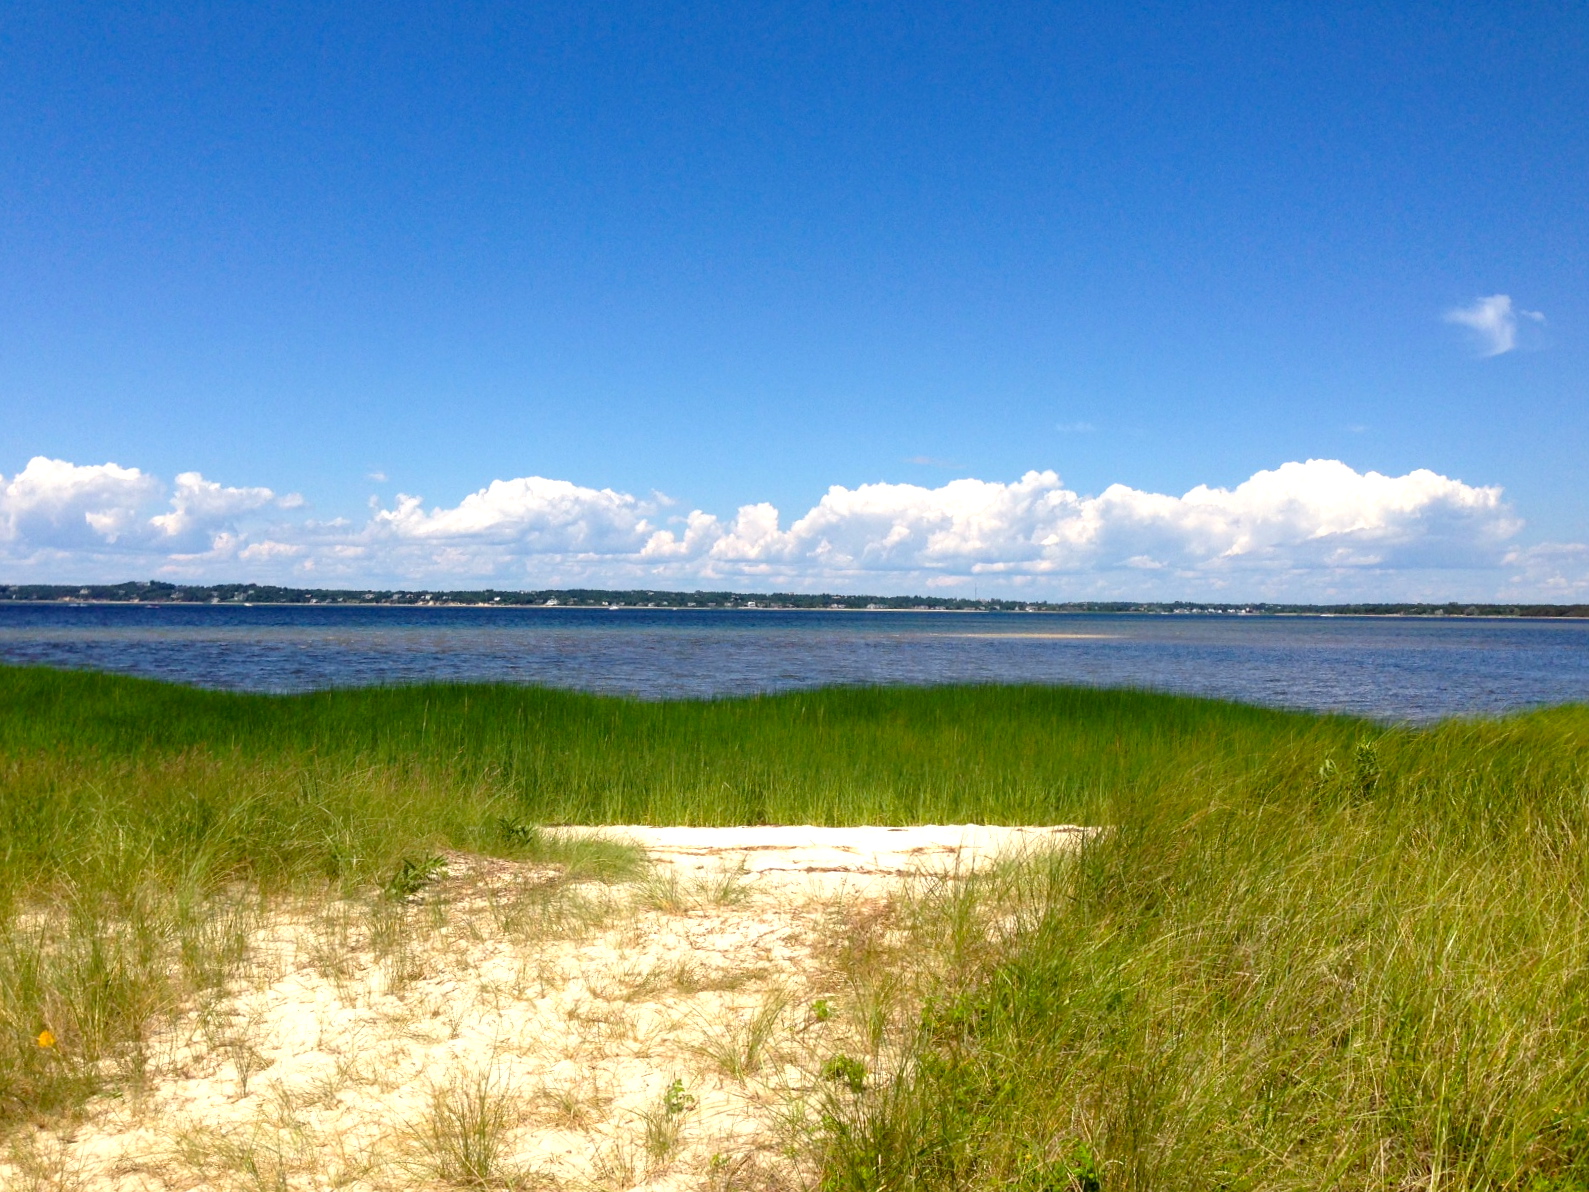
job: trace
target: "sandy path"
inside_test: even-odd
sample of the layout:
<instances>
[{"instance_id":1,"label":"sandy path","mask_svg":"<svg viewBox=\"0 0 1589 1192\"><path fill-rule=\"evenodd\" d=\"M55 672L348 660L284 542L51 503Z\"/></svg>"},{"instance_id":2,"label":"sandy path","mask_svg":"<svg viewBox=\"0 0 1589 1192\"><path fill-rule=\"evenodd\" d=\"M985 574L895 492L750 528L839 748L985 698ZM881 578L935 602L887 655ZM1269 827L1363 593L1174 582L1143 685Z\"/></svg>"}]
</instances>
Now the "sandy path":
<instances>
[{"instance_id":1,"label":"sandy path","mask_svg":"<svg viewBox=\"0 0 1589 1192\"><path fill-rule=\"evenodd\" d=\"M142 1087L96 1099L72 1128L40 1129L21 1139L3 1172L8 1185L89 1189L288 1188L380 1189L459 1185L590 1188L798 1188L809 1176L793 1158L824 1097L852 1095L821 1072L837 1056L853 1057L873 1073L888 1066L909 942L898 899L914 878L972 873L999 855L1070 846L1081 830L951 826L904 828L601 828L599 834L644 845L656 865L645 880L613 886L563 881L556 872L466 856L449 857L448 876L410 905L337 903L281 907L256 926L243 972L224 990L153 1041Z\"/></svg>"}]
</instances>

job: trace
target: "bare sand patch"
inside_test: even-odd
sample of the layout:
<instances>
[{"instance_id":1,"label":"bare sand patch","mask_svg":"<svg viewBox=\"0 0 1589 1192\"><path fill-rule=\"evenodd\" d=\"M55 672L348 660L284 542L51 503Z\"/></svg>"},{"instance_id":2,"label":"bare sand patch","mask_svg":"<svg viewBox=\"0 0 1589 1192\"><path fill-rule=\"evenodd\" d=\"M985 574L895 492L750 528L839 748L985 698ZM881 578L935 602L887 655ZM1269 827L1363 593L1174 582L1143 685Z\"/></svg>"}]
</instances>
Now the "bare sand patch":
<instances>
[{"instance_id":1,"label":"bare sand patch","mask_svg":"<svg viewBox=\"0 0 1589 1192\"><path fill-rule=\"evenodd\" d=\"M1089 830L1072 826L1029 827L964 824L942 825L835 827L772 825L721 828L632 826L568 829L641 845L662 872L694 879L717 880L735 873L746 887L799 894L885 893L903 878L976 871L997 858L1013 856L1036 849L1067 846Z\"/></svg>"},{"instance_id":2,"label":"bare sand patch","mask_svg":"<svg viewBox=\"0 0 1589 1192\"><path fill-rule=\"evenodd\" d=\"M452 854L439 881L408 902L307 899L263 912L235 979L150 1041L140 1081L92 1101L77 1120L19 1134L1 1171L8 1186L94 1189L518 1187L593 1188L763 1188L807 1186L806 1141L830 1099L865 1095L896 1061L918 996L948 948L912 946L932 905L999 858L1072 846L1086 830L952 825L902 828L570 828L643 845L654 863L644 878L615 885L571 881L555 869ZM1009 927L1010 906L990 901L976 932L991 938Z\"/></svg>"}]
</instances>

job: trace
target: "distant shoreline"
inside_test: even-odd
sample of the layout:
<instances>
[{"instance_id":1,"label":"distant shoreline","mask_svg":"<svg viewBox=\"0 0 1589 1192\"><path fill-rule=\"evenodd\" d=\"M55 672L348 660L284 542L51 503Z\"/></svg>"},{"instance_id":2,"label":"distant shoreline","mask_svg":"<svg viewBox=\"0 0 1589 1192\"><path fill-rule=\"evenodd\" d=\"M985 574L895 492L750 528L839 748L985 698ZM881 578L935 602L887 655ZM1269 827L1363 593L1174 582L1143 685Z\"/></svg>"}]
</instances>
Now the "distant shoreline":
<instances>
[{"instance_id":1,"label":"distant shoreline","mask_svg":"<svg viewBox=\"0 0 1589 1192\"><path fill-rule=\"evenodd\" d=\"M1307 616L1496 619L1589 619L1589 604L1363 602L1352 604L1241 603L1124 601L1065 602L895 596L699 591L570 589L498 590L303 589L247 584L180 585L151 581L104 585L0 585L0 604L70 605L470 608L539 608L863 612L975 612L1081 614Z\"/></svg>"}]
</instances>

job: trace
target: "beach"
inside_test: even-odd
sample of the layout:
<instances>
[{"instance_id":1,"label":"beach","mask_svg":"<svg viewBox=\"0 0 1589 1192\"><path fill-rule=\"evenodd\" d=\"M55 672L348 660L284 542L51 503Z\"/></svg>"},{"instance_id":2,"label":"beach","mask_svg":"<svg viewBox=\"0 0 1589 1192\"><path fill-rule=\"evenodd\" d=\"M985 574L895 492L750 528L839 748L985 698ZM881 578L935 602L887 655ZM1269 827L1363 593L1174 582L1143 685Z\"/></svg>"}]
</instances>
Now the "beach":
<instances>
[{"instance_id":1,"label":"beach","mask_svg":"<svg viewBox=\"0 0 1589 1192\"><path fill-rule=\"evenodd\" d=\"M645 848L647 865L628 882L569 881L565 870L453 852L426 885L399 903L281 901L253 913L234 975L158 1032L138 1081L88 1101L69 1121L30 1129L0 1169L11 1182L43 1169L78 1188L123 1192L246 1185L370 1189L449 1183L609 1188L804 1187L815 1180L809 1139L832 1100L854 1099L895 1074L923 995L941 977L945 953L923 935L955 885L976 881L991 895L997 867L1071 849L1088 831L945 825L880 828L614 826L580 832ZM977 901L990 944L1014 925L992 921L1018 904L1010 890Z\"/></svg>"}]
</instances>

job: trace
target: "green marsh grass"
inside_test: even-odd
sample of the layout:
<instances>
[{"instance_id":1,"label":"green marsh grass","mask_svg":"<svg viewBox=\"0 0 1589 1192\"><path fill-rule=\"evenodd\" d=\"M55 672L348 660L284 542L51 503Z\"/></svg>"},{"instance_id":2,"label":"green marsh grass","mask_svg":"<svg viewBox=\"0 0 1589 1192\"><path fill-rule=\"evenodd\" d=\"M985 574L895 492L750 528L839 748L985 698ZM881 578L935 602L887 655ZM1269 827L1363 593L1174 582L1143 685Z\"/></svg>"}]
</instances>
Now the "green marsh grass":
<instances>
[{"instance_id":1,"label":"green marsh grass","mask_svg":"<svg viewBox=\"0 0 1589 1192\"><path fill-rule=\"evenodd\" d=\"M1052 822L1094 819L1111 798L1189 769L1242 772L1292 736L1349 738L1351 726L1246 707L1132 693L1023 688L833 690L754 699L649 703L511 686L433 686L347 690L283 697L221 693L104 674L0 667L0 1116L13 1118L68 1108L106 1081L136 1078L148 1033L163 1015L223 980L262 901L287 890L406 891L446 849L558 860L595 875L623 865L622 850L559 839L539 826L564 823L904 823L928 821Z\"/></svg>"},{"instance_id":2,"label":"green marsh grass","mask_svg":"<svg viewBox=\"0 0 1589 1192\"><path fill-rule=\"evenodd\" d=\"M330 889L389 902L448 849L562 861L599 874L622 866L624 856L573 848L545 827L565 823L1088 823L1108 826L1075 858L1044 871L1027 926L1006 940L972 939L976 917L948 900L945 939L962 955L929 1005L904 1069L825 1084L833 1099L822 1159L829 1188L911 1188L1587 1188L1589 1181L1589 712L1579 707L1415 730L1142 692L1023 687L829 690L747 699L650 703L506 686L426 686L273 697L218 693L104 675L0 667L0 1116L11 1120L66 1110L109 1081L137 1081L142 1042L169 1012L225 979L254 918L276 893Z\"/></svg>"},{"instance_id":3,"label":"green marsh grass","mask_svg":"<svg viewBox=\"0 0 1589 1192\"><path fill-rule=\"evenodd\" d=\"M1589 1189L1589 708L1562 708L1509 719L1392 730L1336 745L1303 736L1277 741L1260 767L1233 774L1190 769L1148 791L1122 791L1105 813L1112 829L1048 871L1035 926L948 980L925 1012L910 1064L886 1087L859 1101L832 1100L826 1156L826 1188L1209 1189Z\"/></svg>"}]
</instances>

